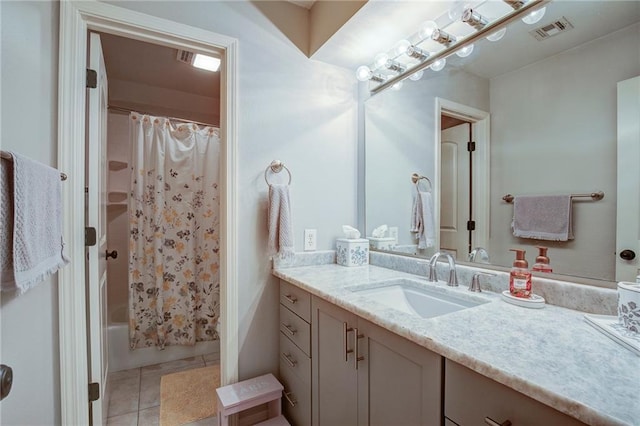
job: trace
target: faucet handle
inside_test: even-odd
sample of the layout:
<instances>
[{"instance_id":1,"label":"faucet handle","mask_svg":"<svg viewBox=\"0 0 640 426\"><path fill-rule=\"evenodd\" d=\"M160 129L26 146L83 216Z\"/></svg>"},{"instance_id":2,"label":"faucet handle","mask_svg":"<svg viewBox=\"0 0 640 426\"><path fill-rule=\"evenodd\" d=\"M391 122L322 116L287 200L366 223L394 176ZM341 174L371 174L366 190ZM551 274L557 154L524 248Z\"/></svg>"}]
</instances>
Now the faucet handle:
<instances>
[{"instance_id":1,"label":"faucet handle","mask_svg":"<svg viewBox=\"0 0 640 426\"><path fill-rule=\"evenodd\" d=\"M469 291L476 292L481 292L480 279L481 276L495 276L497 275L493 273L481 272L476 272L472 277L471 283L470 284L468 288Z\"/></svg>"}]
</instances>

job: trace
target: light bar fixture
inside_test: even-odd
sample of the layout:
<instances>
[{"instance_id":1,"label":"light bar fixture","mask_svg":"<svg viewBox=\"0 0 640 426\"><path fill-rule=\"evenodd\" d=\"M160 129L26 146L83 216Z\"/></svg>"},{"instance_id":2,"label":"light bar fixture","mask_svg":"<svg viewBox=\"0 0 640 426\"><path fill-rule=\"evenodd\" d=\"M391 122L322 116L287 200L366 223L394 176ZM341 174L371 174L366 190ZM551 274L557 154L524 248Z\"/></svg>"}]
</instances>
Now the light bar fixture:
<instances>
[{"instance_id":1,"label":"light bar fixture","mask_svg":"<svg viewBox=\"0 0 640 426\"><path fill-rule=\"evenodd\" d=\"M355 74L359 81L372 81L379 84L369 90L374 94L387 88L399 89L404 79L419 80L426 70L439 71L446 67L446 58L453 54L463 57L469 56L473 52L474 42L486 37L491 41L497 41L505 35L507 25L519 19L529 24L537 22L544 16L545 10L543 6L551 0L502 0L514 10L494 20L481 14L473 7L456 4L454 13L449 12L450 23L439 27L433 20L425 21L414 34L396 43L390 51L378 53L371 64L359 66ZM451 34L444 29L456 21L460 20L473 28L475 32L465 36ZM443 47L435 52L425 49L429 44L433 47L435 41Z\"/></svg>"}]
</instances>

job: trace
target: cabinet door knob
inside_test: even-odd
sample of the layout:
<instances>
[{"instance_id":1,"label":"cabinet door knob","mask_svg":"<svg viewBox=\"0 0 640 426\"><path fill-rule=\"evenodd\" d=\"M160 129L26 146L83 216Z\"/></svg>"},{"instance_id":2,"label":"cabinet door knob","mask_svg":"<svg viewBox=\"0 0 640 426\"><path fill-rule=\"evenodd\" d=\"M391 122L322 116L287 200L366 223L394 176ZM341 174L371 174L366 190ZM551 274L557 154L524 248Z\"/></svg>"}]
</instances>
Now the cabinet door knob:
<instances>
[{"instance_id":1,"label":"cabinet door knob","mask_svg":"<svg viewBox=\"0 0 640 426\"><path fill-rule=\"evenodd\" d=\"M505 420L504 422L500 423L499 423L495 421L489 417L485 417L484 421L485 423L486 424L490 426L511 426L512 424L510 420Z\"/></svg>"},{"instance_id":2,"label":"cabinet door knob","mask_svg":"<svg viewBox=\"0 0 640 426\"><path fill-rule=\"evenodd\" d=\"M622 250L619 255L621 259L629 261L634 259L636 256L635 252L634 251L629 249L624 249L626 250Z\"/></svg>"}]
</instances>

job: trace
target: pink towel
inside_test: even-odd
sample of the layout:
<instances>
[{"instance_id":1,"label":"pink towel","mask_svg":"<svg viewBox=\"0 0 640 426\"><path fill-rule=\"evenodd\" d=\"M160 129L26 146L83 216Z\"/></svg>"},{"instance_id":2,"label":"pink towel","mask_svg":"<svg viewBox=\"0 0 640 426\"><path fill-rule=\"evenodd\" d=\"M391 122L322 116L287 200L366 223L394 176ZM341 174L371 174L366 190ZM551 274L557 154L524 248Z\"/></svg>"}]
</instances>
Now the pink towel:
<instances>
[{"instance_id":1,"label":"pink towel","mask_svg":"<svg viewBox=\"0 0 640 426\"><path fill-rule=\"evenodd\" d=\"M555 195L551 196L517 196L514 200L514 215L512 225L513 235L517 237L535 239L557 241L566 241L574 239L572 227L572 201L570 195Z\"/></svg>"}]
</instances>

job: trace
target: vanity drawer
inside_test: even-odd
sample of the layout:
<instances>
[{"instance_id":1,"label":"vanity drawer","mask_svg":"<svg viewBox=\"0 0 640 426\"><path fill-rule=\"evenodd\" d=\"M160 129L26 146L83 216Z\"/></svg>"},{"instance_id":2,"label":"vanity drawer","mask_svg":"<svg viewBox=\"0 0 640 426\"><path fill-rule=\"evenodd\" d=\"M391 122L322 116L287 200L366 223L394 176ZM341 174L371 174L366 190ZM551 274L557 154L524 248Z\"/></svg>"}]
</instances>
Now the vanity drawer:
<instances>
[{"instance_id":1,"label":"vanity drawer","mask_svg":"<svg viewBox=\"0 0 640 426\"><path fill-rule=\"evenodd\" d=\"M307 386L311 386L311 361L309 357L293 343L281 332L280 335L280 346L279 346L281 365L281 369L285 368L290 371Z\"/></svg>"},{"instance_id":2,"label":"vanity drawer","mask_svg":"<svg viewBox=\"0 0 640 426\"><path fill-rule=\"evenodd\" d=\"M280 328L281 332L308 356L310 356L310 324L306 322L284 306L280 304Z\"/></svg>"},{"instance_id":3,"label":"vanity drawer","mask_svg":"<svg viewBox=\"0 0 640 426\"><path fill-rule=\"evenodd\" d=\"M280 380L284 388L282 402L283 409L285 416L293 426L307 426L311 425L311 387L306 383L301 380L294 374L290 370L286 361L280 358Z\"/></svg>"},{"instance_id":4,"label":"vanity drawer","mask_svg":"<svg viewBox=\"0 0 640 426\"><path fill-rule=\"evenodd\" d=\"M283 280L280 280L280 303L295 313L309 323L310 323L311 311L311 298L309 293Z\"/></svg>"},{"instance_id":5,"label":"vanity drawer","mask_svg":"<svg viewBox=\"0 0 640 426\"><path fill-rule=\"evenodd\" d=\"M485 424L485 418L490 418L500 424L508 420L514 425L522 426L549 425L575 426L584 424L577 420L554 409L456 363L446 360L445 371L445 416L459 426L472 426Z\"/></svg>"}]
</instances>

